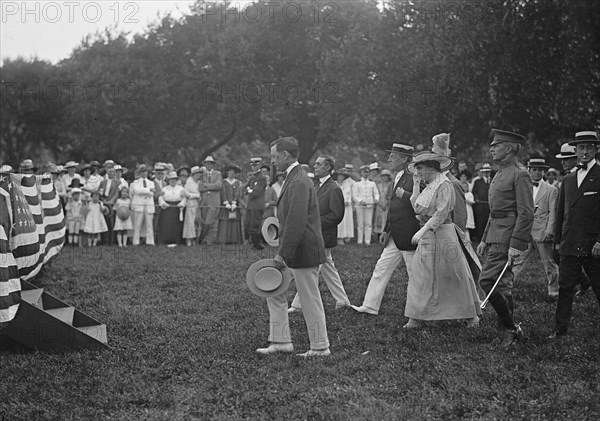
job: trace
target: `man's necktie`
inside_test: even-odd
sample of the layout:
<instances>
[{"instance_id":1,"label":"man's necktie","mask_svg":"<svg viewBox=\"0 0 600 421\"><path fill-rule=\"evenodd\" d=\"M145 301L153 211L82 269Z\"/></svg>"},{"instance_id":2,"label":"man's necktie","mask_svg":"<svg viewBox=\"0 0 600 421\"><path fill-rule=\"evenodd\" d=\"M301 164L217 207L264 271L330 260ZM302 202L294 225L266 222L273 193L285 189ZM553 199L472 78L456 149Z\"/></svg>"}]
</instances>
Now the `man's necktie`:
<instances>
[{"instance_id":1,"label":"man's necktie","mask_svg":"<svg viewBox=\"0 0 600 421\"><path fill-rule=\"evenodd\" d=\"M577 168L581 170L587 170L587 164L583 163L579 163L581 164L577 164Z\"/></svg>"},{"instance_id":2,"label":"man's necktie","mask_svg":"<svg viewBox=\"0 0 600 421\"><path fill-rule=\"evenodd\" d=\"M146 188L147 186L146 180L144 178L143 180L143 187Z\"/></svg>"},{"instance_id":3,"label":"man's necktie","mask_svg":"<svg viewBox=\"0 0 600 421\"><path fill-rule=\"evenodd\" d=\"M539 184L541 183L537 182L533 182L533 184L535 187L539 187Z\"/></svg>"}]
</instances>

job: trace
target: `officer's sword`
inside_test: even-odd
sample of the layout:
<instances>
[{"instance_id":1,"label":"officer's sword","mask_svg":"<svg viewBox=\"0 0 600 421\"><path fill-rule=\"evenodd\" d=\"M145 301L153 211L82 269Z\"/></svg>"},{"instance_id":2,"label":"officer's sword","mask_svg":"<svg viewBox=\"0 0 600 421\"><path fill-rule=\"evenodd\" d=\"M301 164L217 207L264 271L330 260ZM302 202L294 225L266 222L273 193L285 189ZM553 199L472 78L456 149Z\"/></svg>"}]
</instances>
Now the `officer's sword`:
<instances>
[{"instance_id":1,"label":"officer's sword","mask_svg":"<svg viewBox=\"0 0 600 421\"><path fill-rule=\"evenodd\" d=\"M480 308L483 309L485 308L488 302L490 297L494 291L505 272L510 265L508 260L507 262L499 276L492 288L485 299L480 305Z\"/></svg>"}]
</instances>

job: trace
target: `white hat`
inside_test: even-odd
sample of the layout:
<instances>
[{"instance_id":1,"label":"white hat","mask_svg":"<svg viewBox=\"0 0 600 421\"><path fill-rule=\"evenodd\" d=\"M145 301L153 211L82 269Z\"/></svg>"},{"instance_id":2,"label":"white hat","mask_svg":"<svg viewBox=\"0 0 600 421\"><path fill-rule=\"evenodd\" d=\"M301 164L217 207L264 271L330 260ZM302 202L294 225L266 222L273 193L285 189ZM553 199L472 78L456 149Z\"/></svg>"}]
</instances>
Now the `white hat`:
<instances>
[{"instance_id":1,"label":"white hat","mask_svg":"<svg viewBox=\"0 0 600 421\"><path fill-rule=\"evenodd\" d=\"M560 153L555 156L557 158L561 159L565 159L577 157L576 152L576 147L573 145L568 144L570 143L563 143L565 144L561 145Z\"/></svg>"},{"instance_id":2,"label":"white hat","mask_svg":"<svg viewBox=\"0 0 600 421\"><path fill-rule=\"evenodd\" d=\"M262 226L261 231L263 237L267 243L269 245L273 247L279 247L279 234L280 224L278 218L274 217L269 217L265 219L265 220Z\"/></svg>"}]
</instances>

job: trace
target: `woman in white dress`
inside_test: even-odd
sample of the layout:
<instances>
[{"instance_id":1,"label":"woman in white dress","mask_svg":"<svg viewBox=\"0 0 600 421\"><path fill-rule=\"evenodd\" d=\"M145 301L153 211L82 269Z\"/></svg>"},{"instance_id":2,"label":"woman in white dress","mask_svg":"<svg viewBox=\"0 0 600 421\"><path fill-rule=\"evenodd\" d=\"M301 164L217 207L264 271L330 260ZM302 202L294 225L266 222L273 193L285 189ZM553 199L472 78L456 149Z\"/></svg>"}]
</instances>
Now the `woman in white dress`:
<instances>
[{"instance_id":1,"label":"woman in white dress","mask_svg":"<svg viewBox=\"0 0 600 421\"><path fill-rule=\"evenodd\" d=\"M198 166L191 167L191 177L188 177L184 188L187 195L187 200L183 228L183 237L186 241L187 246L192 246L199 234L196 229L197 225L198 214L200 203L199 181L205 168Z\"/></svg>"},{"instance_id":2,"label":"woman in white dress","mask_svg":"<svg viewBox=\"0 0 600 421\"><path fill-rule=\"evenodd\" d=\"M455 191L453 186L443 173L452 166L452 159L432 152L420 152L414 159L409 169L414 175L414 188L410 199L422 228L413 236L412 242L417 245L412 267L412 275L409 279L405 316L409 317L409 322L403 327L407 329L420 327L424 320L466 319L470 327L477 327L481 311L475 281L452 220L451 212L455 203ZM420 192L421 179L428 185Z\"/></svg>"},{"instance_id":3,"label":"woman in white dress","mask_svg":"<svg viewBox=\"0 0 600 421\"><path fill-rule=\"evenodd\" d=\"M342 168L334 174L336 174L337 182L341 189L344 197L345 209L344 218L338 226L338 232L337 236L339 246L349 242L354 236L354 226L352 192L352 186L354 182L350 177L350 175L346 169Z\"/></svg>"}]
</instances>

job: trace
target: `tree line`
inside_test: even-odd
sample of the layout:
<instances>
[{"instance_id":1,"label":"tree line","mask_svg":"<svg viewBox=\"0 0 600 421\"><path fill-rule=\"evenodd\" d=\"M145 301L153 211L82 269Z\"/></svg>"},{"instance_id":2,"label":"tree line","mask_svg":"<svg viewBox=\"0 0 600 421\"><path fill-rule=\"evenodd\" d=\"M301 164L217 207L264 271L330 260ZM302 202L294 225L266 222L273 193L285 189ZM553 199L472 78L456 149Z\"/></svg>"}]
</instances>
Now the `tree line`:
<instances>
[{"instance_id":1,"label":"tree line","mask_svg":"<svg viewBox=\"0 0 600 421\"><path fill-rule=\"evenodd\" d=\"M428 147L433 133L452 132L452 147L458 157L472 161L485 158L491 127L518 131L528 137L527 155L551 156L577 131L599 128L598 95L600 84L600 4L591 0L495 0L419 1L391 0L384 3L368 0L317 2L294 1L260 2L235 9L230 3L197 1L190 12L177 20L168 15L133 37L109 29L84 40L68 58L56 64L19 58L3 61L0 71L2 82L0 160L15 163L24 158L64 160L118 159L124 162L172 161L177 164L199 162L208 155L222 156L224 161L240 162L252 153L264 151L271 140L282 135L295 135L301 142L301 161L306 162L318 153L332 151L348 161L359 151L367 156L385 150L393 141Z\"/></svg>"}]
</instances>

